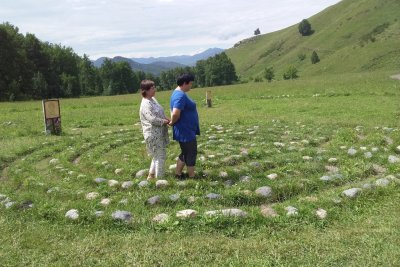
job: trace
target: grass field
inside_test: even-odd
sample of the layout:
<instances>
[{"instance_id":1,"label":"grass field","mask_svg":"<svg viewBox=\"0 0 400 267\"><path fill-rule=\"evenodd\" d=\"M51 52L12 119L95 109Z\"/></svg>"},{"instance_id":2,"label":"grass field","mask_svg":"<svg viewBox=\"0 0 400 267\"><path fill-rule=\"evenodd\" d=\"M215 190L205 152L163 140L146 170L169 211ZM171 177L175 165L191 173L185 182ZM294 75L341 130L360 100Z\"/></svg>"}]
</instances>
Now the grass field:
<instances>
[{"instance_id":1,"label":"grass field","mask_svg":"<svg viewBox=\"0 0 400 267\"><path fill-rule=\"evenodd\" d=\"M198 140L199 148L197 171L203 178L180 183L174 179L168 167L175 162L179 147L173 140L168 148L166 187L159 188L153 183L143 187L138 185L146 178L136 176L137 172L148 167L150 160L147 156L140 127L138 113L141 98L139 94L109 97L99 97L61 100L63 135L47 136L43 134L43 116L40 102L0 103L0 160L1 166L0 203L0 266L205 266L400 266L400 205L400 161L400 134L399 130L400 108L400 81L389 78L391 71L373 73L337 75L268 83L250 83L214 88L194 89L189 94L197 102L202 133ZM248 216L208 216L205 212L228 208L242 209ZM130 222L115 221L111 215L118 210L128 211L133 215ZM197 217L182 219L175 214L185 209L197 210ZM158 92L156 98L167 110L170 92ZM342 192L351 188L362 188L355 198L345 197ZM205 90L212 90L213 108L205 107ZM166 213L170 219L163 223L152 222L152 218L159 213ZM268 186L273 192L267 197L256 194L257 188ZM66 211L77 209L80 218L73 220L65 218ZM147 199L159 195L159 204L147 205ZM326 211L327 216L322 219L315 214L318 209ZM278 216L265 216L265 206ZM288 215L288 206L296 208L296 215ZM131 181L132 187L123 188L121 183ZM93 182L98 177L107 179L104 183ZM88 193L98 193L94 199L87 199ZM119 182L114 186L109 186L110 179ZM102 216L95 216L96 211L102 211ZM324 177L334 177L327 182Z\"/></svg>"}]
</instances>

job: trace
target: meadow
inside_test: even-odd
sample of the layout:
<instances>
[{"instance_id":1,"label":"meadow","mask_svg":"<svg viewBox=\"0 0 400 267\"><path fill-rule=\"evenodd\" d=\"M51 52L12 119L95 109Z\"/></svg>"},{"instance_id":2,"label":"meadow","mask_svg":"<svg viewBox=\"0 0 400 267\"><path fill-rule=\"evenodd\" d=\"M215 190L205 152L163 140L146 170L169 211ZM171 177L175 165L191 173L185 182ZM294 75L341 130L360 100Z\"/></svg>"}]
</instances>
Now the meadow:
<instances>
[{"instance_id":1,"label":"meadow","mask_svg":"<svg viewBox=\"0 0 400 267\"><path fill-rule=\"evenodd\" d=\"M1 266L177 266L396 266L400 265L400 205L400 134L399 130L400 108L400 81L388 78L393 72L352 73L286 81L248 83L219 87L194 89L188 94L197 102L202 135L198 138L199 149L197 172L201 178L177 181L169 167L174 164L179 147L172 139L168 149L166 185L147 184L140 172L149 166L150 160L146 153L138 113L141 98L140 94L72 99L61 99L62 136L45 136L41 101L0 103L0 233L1 237L0 260ZM156 93L157 100L168 110L170 91ZM112 218L116 211L125 211L131 215L126 221ZM206 90L212 90L213 108L207 108L205 102ZM180 218L177 213L188 208L197 213L189 218ZM68 219L65 214L73 208L80 216L75 219ZM159 223L152 219L159 214L165 214L167 220ZM227 209L239 209L239 213L222 212ZM356 188L354 197L344 191ZM260 188L268 188L268 194L260 194Z\"/></svg>"}]
</instances>

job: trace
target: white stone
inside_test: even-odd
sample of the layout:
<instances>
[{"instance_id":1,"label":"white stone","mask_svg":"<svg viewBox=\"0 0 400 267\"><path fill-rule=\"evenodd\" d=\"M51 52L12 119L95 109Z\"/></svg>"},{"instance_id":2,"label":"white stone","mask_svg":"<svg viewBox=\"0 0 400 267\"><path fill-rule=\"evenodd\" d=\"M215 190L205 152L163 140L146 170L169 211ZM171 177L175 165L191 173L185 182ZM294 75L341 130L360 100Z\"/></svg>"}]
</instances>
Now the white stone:
<instances>
[{"instance_id":1,"label":"white stone","mask_svg":"<svg viewBox=\"0 0 400 267\"><path fill-rule=\"evenodd\" d=\"M283 147L286 145L280 142L274 142L274 144L273 142L274 146L279 147Z\"/></svg>"},{"instance_id":2,"label":"white stone","mask_svg":"<svg viewBox=\"0 0 400 267\"><path fill-rule=\"evenodd\" d=\"M267 175L267 178L273 180L277 178L278 176L278 174L274 173L270 173L272 174Z\"/></svg>"},{"instance_id":3,"label":"white stone","mask_svg":"<svg viewBox=\"0 0 400 267\"><path fill-rule=\"evenodd\" d=\"M103 198L105 199L102 199L100 203L104 206L108 206L111 202L111 199L107 198Z\"/></svg>"},{"instance_id":4,"label":"white stone","mask_svg":"<svg viewBox=\"0 0 400 267\"><path fill-rule=\"evenodd\" d=\"M96 178L93 180L97 183L102 183L107 181L107 179L99 177L97 178Z\"/></svg>"},{"instance_id":5,"label":"white stone","mask_svg":"<svg viewBox=\"0 0 400 267\"><path fill-rule=\"evenodd\" d=\"M167 187L169 184L167 180L157 180L156 183L156 187L158 188Z\"/></svg>"},{"instance_id":6,"label":"white stone","mask_svg":"<svg viewBox=\"0 0 400 267\"><path fill-rule=\"evenodd\" d=\"M372 153L370 152L365 152L364 155L365 158L372 158Z\"/></svg>"},{"instance_id":7,"label":"white stone","mask_svg":"<svg viewBox=\"0 0 400 267\"><path fill-rule=\"evenodd\" d=\"M348 153L347 151L348 155L353 156L357 153L357 150L353 148L348 149Z\"/></svg>"},{"instance_id":8,"label":"white stone","mask_svg":"<svg viewBox=\"0 0 400 267\"><path fill-rule=\"evenodd\" d=\"M187 210L182 210L177 212L176 215L176 217L183 218L193 218L197 216L197 211L195 210L189 209L185 209Z\"/></svg>"},{"instance_id":9,"label":"white stone","mask_svg":"<svg viewBox=\"0 0 400 267\"><path fill-rule=\"evenodd\" d=\"M152 221L159 223L163 223L168 222L169 218L169 215L165 213L160 213L162 214L159 214L154 217L153 217Z\"/></svg>"},{"instance_id":10,"label":"white stone","mask_svg":"<svg viewBox=\"0 0 400 267\"><path fill-rule=\"evenodd\" d=\"M222 171L219 173L219 177L224 178L228 177L228 173L224 171Z\"/></svg>"},{"instance_id":11,"label":"white stone","mask_svg":"<svg viewBox=\"0 0 400 267\"><path fill-rule=\"evenodd\" d=\"M99 195L99 193L97 192L91 192L87 194L85 195L87 196L85 196L87 200L91 200L96 199Z\"/></svg>"},{"instance_id":12,"label":"white stone","mask_svg":"<svg viewBox=\"0 0 400 267\"><path fill-rule=\"evenodd\" d=\"M391 155L389 155L388 159L389 163L396 163L400 162L400 159L398 157Z\"/></svg>"},{"instance_id":13,"label":"white stone","mask_svg":"<svg viewBox=\"0 0 400 267\"><path fill-rule=\"evenodd\" d=\"M352 198L356 197L362 190L361 188L352 188L350 189L344 190L342 193L343 195L347 197Z\"/></svg>"},{"instance_id":14,"label":"white stone","mask_svg":"<svg viewBox=\"0 0 400 267\"><path fill-rule=\"evenodd\" d=\"M335 163L339 160L336 158L329 158L328 161L330 163Z\"/></svg>"},{"instance_id":15,"label":"white stone","mask_svg":"<svg viewBox=\"0 0 400 267\"><path fill-rule=\"evenodd\" d=\"M120 183L116 180L109 180L108 183L109 186L112 187L113 187L119 184Z\"/></svg>"},{"instance_id":16,"label":"white stone","mask_svg":"<svg viewBox=\"0 0 400 267\"><path fill-rule=\"evenodd\" d=\"M169 170L175 170L176 168L176 164L173 164L169 166Z\"/></svg>"},{"instance_id":17,"label":"white stone","mask_svg":"<svg viewBox=\"0 0 400 267\"><path fill-rule=\"evenodd\" d=\"M55 165L59 163L59 160L55 158L52 159L48 162L53 165Z\"/></svg>"},{"instance_id":18,"label":"white stone","mask_svg":"<svg viewBox=\"0 0 400 267\"><path fill-rule=\"evenodd\" d=\"M293 216L298 215L298 209L292 206L289 206L284 209L287 211L287 216Z\"/></svg>"},{"instance_id":19,"label":"white stone","mask_svg":"<svg viewBox=\"0 0 400 267\"><path fill-rule=\"evenodd\" d=\"M400 145L396 147L396 152L400 153Z\"/></svg>"},{"instance_id":20,"label":"white stone","mask_svg":"<svg viewBox=\"0 0 400 267\"><path fill-rule=\"evenodd\" d=\"M144 170L139 170L136 174L136 178L141 178L147 175L148 174L148 170L146 169L142 169Z\"/></svg>"},{"instance_id":21,"label":"white stone","mask_svg":"<svg viewBox=\"0 0 400 267\"><path fill-rule=\"evenodd\" d=\"M327 211L321 208L317 209L315 213L317 217L319 217L321 219L325 219L327 215Z\"/></svg>"},{"instance_id":22,"label":"white stone","mask_svg":"<svg viewBox=\"0 0 400 267\"><path fill-rule=\"evenodd\" d=\"M79 214L78 210L74 209L70 209L72 210L67 211L65 215L66 218L70 219L75 220L79 218Z\"/></svg>"},{"instance_id":23,"label":"white stone","mask_svg":"<svg viewBox=\"0 0 400 267\"><path fill-rule=\"evenodd\" d=\"M312 160L312 157L310 156L303 156L303 158L302 156L303 160L310 161L308 160Z\"/></svg>"},{"instance_id":24,"label":"white stone","mask_svg":"<svg viewBox=\"0 0 400 267\"><path fill-rule=\"evenodd\" d=\"M117 175L119 175L123 173L123 169L122 168L118 168L113 172Z\"/></svg>"}]
</instances>

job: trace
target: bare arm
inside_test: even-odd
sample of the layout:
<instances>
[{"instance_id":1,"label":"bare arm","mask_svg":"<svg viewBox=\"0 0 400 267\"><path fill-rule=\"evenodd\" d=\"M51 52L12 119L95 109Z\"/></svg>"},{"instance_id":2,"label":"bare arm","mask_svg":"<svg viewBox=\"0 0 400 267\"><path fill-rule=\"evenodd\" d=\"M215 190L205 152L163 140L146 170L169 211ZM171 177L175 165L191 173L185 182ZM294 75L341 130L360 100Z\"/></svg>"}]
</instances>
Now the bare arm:
<instances>
[{"instance_id":1,"label":"bare arm","mask_svg":"<svg viewBox=\"0 0 400 267\"><path fill-rule=\"evenodd\" d=\"M176 108L173 108L172 112L171 113L171 121L169 123L170 126L172 126L179 120L181 112L181 110Z\"/></svg>"}]
</instances>

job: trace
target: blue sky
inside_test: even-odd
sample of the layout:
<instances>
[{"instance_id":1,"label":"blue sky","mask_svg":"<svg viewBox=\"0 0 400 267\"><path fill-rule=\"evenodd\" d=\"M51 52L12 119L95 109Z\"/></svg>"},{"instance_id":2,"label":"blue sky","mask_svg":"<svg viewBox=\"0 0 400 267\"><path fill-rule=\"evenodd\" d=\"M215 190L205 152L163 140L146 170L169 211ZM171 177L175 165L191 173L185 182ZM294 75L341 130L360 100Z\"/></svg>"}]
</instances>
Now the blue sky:
<instances>
[{"instance_id":1,"label":"blue sky","mask_svg":"<svg viewBox=\"0 0 400 267\"><path fill-rule=\"evenodd\" d=\"M21 33L34 33L40 40L71 47L81 57L85 52L92 60L102 56L112 57L116 56L135 57L152 57L179 55L192 55L213 47L230 48L238 41L252 36L255 29L259 28L262 34L279 30L300 22L304 18L308 18L341 0L231 0L112 0L12 0L0 0L0 17L3 22L8 22L18 27Z\"/></svg>"}]
</instances>

